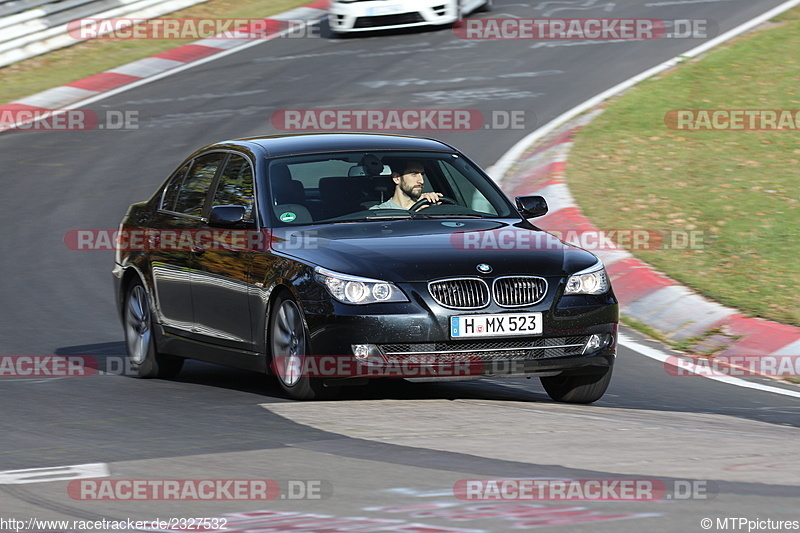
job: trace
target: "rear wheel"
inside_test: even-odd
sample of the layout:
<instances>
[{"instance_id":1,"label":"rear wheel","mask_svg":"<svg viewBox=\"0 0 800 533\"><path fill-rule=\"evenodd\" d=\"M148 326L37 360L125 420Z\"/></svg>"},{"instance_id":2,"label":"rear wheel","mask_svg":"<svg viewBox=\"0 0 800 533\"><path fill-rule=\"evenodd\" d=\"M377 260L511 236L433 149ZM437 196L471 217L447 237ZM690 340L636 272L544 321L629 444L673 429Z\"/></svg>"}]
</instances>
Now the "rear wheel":
<instances>
[{"instance_id":1,"label":"rear wheel","mask_svg":"<svg viewBox=\"0 0 800 533\"><path fill-rule=\"evenodd\" d=\"M611 380L613 368L609 367L604 372L578 375L563 375L539 378L547 393L553 400L559 402L588 404L600 399L604 394Z\"/></svg>"},{"instance_id":2,"label":"rear wheel","mask_svg":"<svg viewBox=\"0 0 800 533\"><path fill-rule=\"evenodd\" d=\"M300 400L310 400L331 397L337 392L338 388L326 387L321 378L306 375L306 356L308 352L307 337L302 312L296 302L289 295L281 295L275 301L269 327L269 338L272 360L272 369L284 391L293 399Z\"/></svg>"},{"instance_id":3,"label":"rear wheel","mask_svg":"<svg viewBox=\"0 0 800 533\"><path fill-rule=\"evenodd\" d=\"M124 330L127 355L131 367L141 378L171 378L176 376L183 366L184 358L157 353L152 325L152 315L147 293L141 281L136 279L128 289L124 306Z\"/></svg>"}]
</instances>

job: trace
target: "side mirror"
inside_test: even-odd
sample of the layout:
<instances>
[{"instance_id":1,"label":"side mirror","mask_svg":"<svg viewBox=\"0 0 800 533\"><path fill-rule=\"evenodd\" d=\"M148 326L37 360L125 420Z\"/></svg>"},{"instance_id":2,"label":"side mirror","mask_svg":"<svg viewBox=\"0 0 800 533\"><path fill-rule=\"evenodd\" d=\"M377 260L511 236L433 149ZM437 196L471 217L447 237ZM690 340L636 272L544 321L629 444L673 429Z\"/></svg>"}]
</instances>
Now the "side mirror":
<instances>
[{"instance_id":1,"label":"side mirror","mask_svg":"<svg viewBox=\"0 0 800 533\"><path fill-rule=\"evenodd\" d=\"M253 221L245 219L247 209L243 206L237 205L220 205L218 206L213 206L209 218L208 225L213 227L228 228L249 226Z\"/></svg>"},{"instance_id":2,"label":"side mirror","mask_svg":"<svg viewBox=\"0 0 800 533\"><path fill-rule=\"evenodd\" d=\"M526 219L539 217L545 215L548 211L547 203L544 197L536 195L532 195L530 196L519 196L515 199L517 208Z\"/></svg>"}]
</instances>

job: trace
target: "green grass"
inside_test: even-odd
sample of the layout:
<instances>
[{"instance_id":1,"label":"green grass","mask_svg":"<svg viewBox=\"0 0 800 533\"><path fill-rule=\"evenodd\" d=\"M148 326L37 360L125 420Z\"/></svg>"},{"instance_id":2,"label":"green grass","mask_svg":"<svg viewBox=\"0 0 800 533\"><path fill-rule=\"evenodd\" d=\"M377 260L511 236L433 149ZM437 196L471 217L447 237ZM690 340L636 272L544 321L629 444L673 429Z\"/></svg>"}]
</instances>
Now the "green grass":
<instances>
[{"instance_id":1,"label":"green grass","mask_svg":"<svg viewBox=\"0 0 800 533\"><path fill-rule=\"evenodd\" d=\"M620 322L629 327L643 334L664 344L668 345L674 349L676 349L676 343L666 338L661 332L650 326L630 316L620 314Z\"/></svg>"},{"instance_id":2,"label":"green grass","mask_svg":"<svg viewBox=\"0 0 800 533\"><path fill-rule=\"evenodd\" d=\"M191 40L122 40L98 39L85 42L0 68L0 104L4 104L50 88L58 86L140 59L192 42ZM213 0L165 16L165 18L263 18L309 3L307 0Z\"/></svg>"},{"instance_id":3,"label":"green grass","mask_svg":"<svg viewBox=\"0 0 800 533\"><path fill-rule=\"evenodd\" d=\"M686 250L631 250L634 254L679 281L710 298L760 317L800 326L800 131L737 132L733 131L692 132L667 129L663 118L672 109L800 109L800 8L780 16L780 22L737 39L734 43L697 61L686 62L657 79L646 81L608 105L605 112L579 133L567 169L570 187L583 210L595 224L604 229L636 228L703 232L703 248Z\"/></svg>"}]
</instances>

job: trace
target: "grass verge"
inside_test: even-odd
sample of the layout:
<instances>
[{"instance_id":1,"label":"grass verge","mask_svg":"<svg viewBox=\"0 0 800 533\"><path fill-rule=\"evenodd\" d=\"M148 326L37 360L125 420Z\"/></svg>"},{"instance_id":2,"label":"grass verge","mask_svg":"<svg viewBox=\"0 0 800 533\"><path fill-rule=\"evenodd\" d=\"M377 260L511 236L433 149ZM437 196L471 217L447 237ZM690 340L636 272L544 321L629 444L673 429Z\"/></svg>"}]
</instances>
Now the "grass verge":
<instances>
[{"instance_id":1,"label":"grass verge","mask_svg":"<svg viewBox=\"0 0 800 533\"><path fill-rule=\"evenodd\" d=\"M10 65L0 69L0 104L4 104L50 88L59 86L140 59L192 42L191 40L124 40L98 39L84 42ZM168 14L163 18L265 18L308 3L309 0L213 0L183 10Z\"/></svg>"},{"instance_id":2,"label":"grass verge","mask_svg":"<svg viewBox=\"0 0 800 533\"><path fill-rule=\"evenodd\" d=\"M756 316L800 326L800 186L800 129L779 131L688 131L668 129L664 121L668 111L682 109L779 109L800 110L800 53L800 8L789 11L763 29L750 33L697 61L684 63L659 78L646 81L608 105L605 112L579 133L567 167L570 187L587 216L600 228L700 232L701 244L693 249L631 250L635 255L684 284L714 300Z\"/></svg>"},{"instance_id":3,"label":"grass verge","mask_svg":"<svg viewBox=\"0 0 800 533\"><path fill-rule=\"evenodd\" d=\"M661 332L650 326L630 316L624 315L620 315L620 322L625 325L633 329L674 349L677 349L676 343L667 339Z\"/></svg>"}]
</instances>

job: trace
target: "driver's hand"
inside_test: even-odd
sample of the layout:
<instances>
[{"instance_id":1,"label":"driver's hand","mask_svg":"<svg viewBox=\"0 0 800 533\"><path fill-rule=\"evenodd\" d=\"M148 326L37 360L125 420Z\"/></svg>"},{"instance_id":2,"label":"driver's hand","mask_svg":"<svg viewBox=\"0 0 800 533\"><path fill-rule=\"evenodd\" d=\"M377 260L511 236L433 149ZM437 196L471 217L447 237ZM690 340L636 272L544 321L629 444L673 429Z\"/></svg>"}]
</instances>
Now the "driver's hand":
<instances>
[{"instance_id":1,"label":"driver's hand","mask_svg":"<svg viewBox=\"0 0 800 533\"><path fill-rule=\"evenodd\" d=\"M430 192L426 193L421 194L419 199L422 200L422 199L426 199L432 204L438 204L439 202L439 198L443 196L443 194L441 193Z\"/></svg>"}]
</instances>

